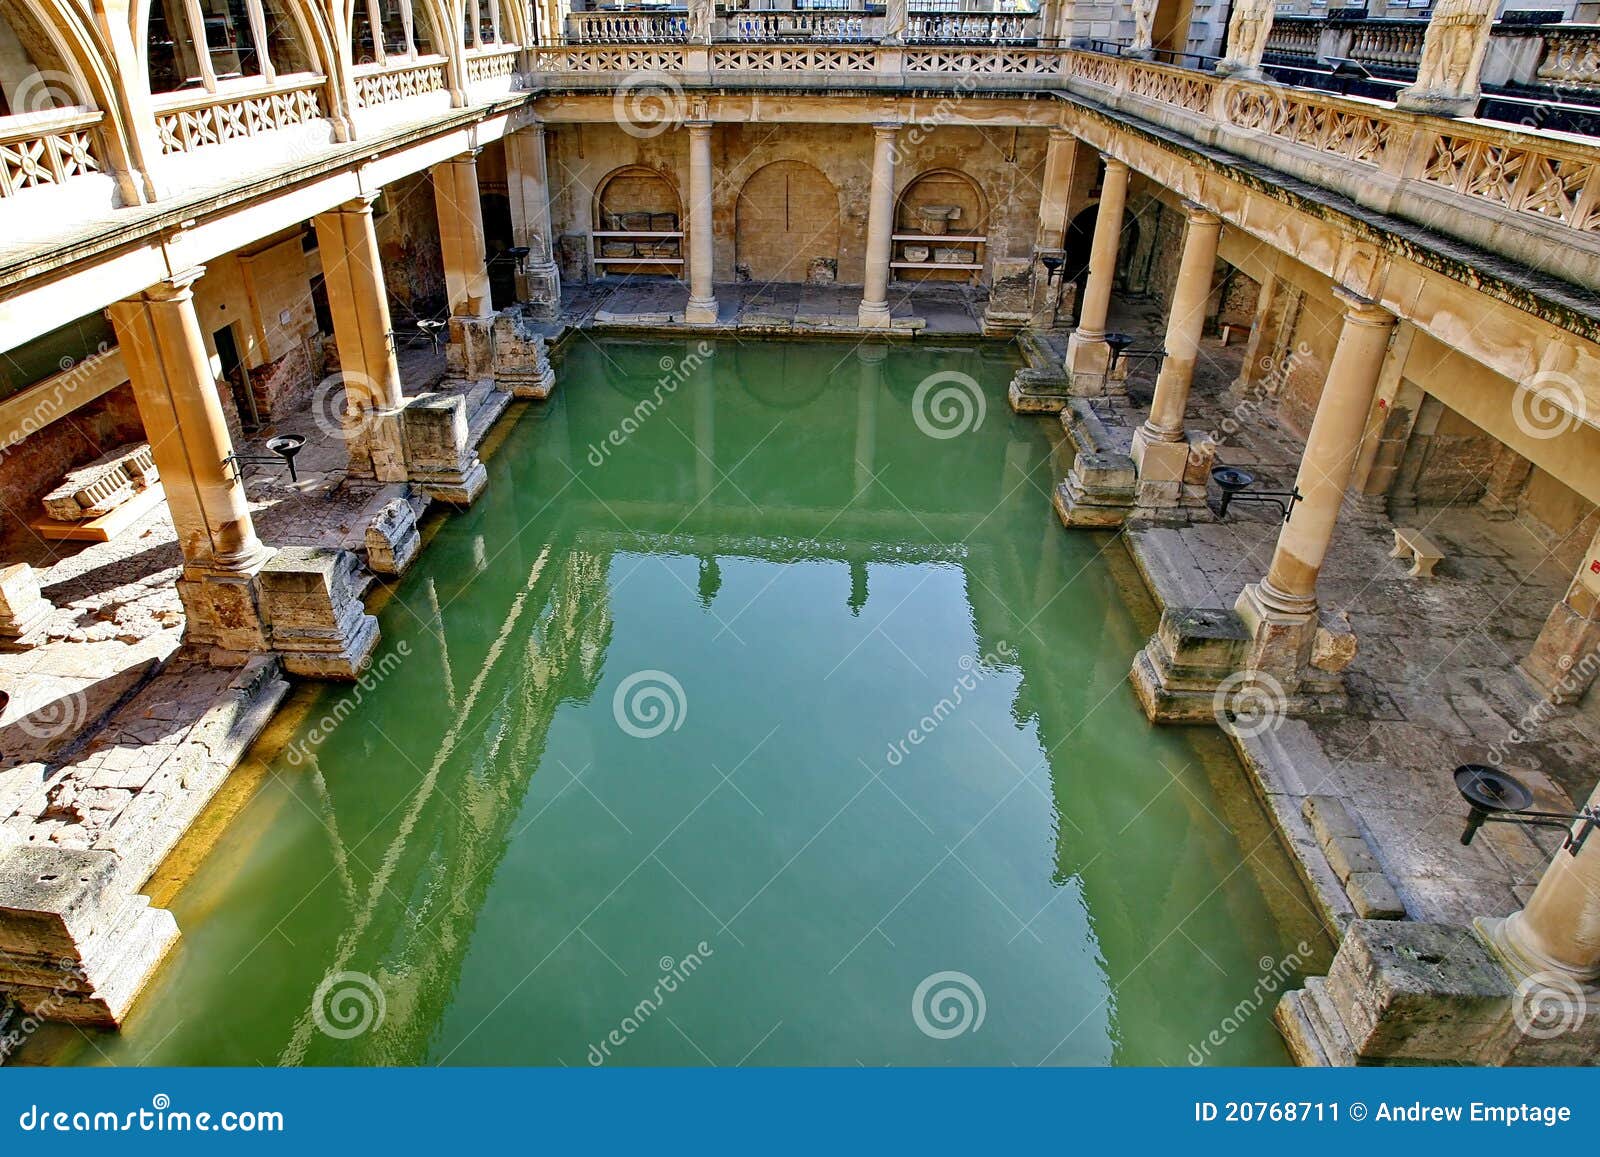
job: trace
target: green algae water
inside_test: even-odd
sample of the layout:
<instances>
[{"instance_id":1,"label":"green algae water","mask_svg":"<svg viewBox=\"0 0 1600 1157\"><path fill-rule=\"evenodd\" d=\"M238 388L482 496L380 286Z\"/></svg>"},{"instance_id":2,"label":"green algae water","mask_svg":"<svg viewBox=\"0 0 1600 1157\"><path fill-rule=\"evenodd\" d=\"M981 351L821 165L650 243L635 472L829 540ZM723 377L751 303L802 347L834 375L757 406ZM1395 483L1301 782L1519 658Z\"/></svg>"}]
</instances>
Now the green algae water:
<instances>
[{"instance_id":1,"label":"green algae water","mask_svg":"<svg viewBox=\"0 0 1600 1157\"><path fill-rule=\"evenodd\" d=\"M1125 676L1153 622L1135 573L1114 537L1064 532L1050 508L1060 424L1011 414L1004 393L1015 364L1008 349L581 340L566 355L556 396L522 411L489 462L491 486L473 509L438 521L432 542L380 611L383 640L365 686L303 689L266 753L266 774L171 902L184 935L122 1032L72 1037L54 1059L91 1064L947 1065L1285 1063L1269 1014L1278 994L1327 959L1327 946L1238 766L1216 731L1147 726Z\"/></svg>"}]
</instances>

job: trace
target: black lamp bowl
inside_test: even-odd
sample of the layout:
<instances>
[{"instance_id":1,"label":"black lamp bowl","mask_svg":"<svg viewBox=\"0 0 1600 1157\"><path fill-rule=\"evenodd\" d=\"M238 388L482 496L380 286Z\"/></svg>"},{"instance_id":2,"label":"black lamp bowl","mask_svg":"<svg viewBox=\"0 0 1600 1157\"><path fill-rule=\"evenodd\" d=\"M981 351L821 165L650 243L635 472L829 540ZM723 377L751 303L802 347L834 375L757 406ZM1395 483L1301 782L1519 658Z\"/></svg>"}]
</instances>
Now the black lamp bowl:
<instances>
[{"instance_id":1,"label":"black lamp bowl","mask_svg":"<svg viewBox=\"0 0 1600 1157\"><path fill-rule=\"evenodd\" d=\"M1520 812L1529 808L1533 801L1533 795L1526 785L1505 771L1492 765L1468 764L1457 767L1453 774L1456 787L1462 796L1473 808L1486 811Z\"/></svg>"},{"instance_id":2,"label":"black lamp bowl","mask_svg":"<svg viewBox=\"0 0 1600 1157\"><path fill-rule=\"evenodd\" d=\"M1211 477L1223 491L1231 493L1242 491L1255 483L1256 479L1252 473L1236 467L1226 466L1218 466L1211 469Z\"/></svg>"},{"instance_id":3,"label":"black lamp bowl","mask_svg":"<svg viewBox=\"0 0 1600 1157\"><path fill-rule=\"evenodd\" d=\"M266 446L269 451L283 459L289 470L291 481L297 481L294 458L305 446L306 436L298 434L286 434L267 439Z\"/></svg>"},{"instance_id":4,"label":"black lamp bowl","mask_svg":"<svg viewBox=\"0 0 1600 1157\"><path fill-rule=\"evenodd\" d=\"M1039 260L1047 271L1052 276L1060 270L1064 263L1064 256L1059 254L1041 254Z\"/></svg>"},{"instance_id":5,"label":"black lamp bowl","mask_svg":"<svg viewBox=\"0 0 1600 1157\"><path fill-rule=\"evenodd\" d=\"M1107 345L1112 349L1114 356L1120 356L1122 352L1131 347L1136 339L1132 336L1124 333L1108 332L1104 338Z\"/></svg>"}]
</instances>

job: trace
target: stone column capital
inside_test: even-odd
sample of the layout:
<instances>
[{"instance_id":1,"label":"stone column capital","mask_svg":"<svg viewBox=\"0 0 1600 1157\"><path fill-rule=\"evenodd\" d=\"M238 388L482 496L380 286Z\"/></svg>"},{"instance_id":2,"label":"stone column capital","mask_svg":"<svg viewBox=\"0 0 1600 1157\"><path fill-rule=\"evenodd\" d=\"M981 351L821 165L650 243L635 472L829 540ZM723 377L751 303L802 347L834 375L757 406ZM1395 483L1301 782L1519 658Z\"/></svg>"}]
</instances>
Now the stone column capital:
<instances>
[{"instance_id":1,"label":"stone column capital","mask_svg":"<svg viewBox=\"0 0 1600 1157\"><path fill-rule=\"evenodd\" d=\"M382 196L382 190L372 192L366 192L339 204L331 211L336 212L355 215L370 215L373 211L374 204Z\"/></svg>"},{"instance_id":2,"label":"stone column capital","mask_svg":"<svg viewBox=\"0 0 1600 1157\"><path fill-rule=\"evenodd\" d=\"M481 147L474 146L448 159L448 163L457 164L475 164L482 151Z\"/></svg>"},{"instance_id":3,"label":"stone column capital","mask_svg":"<svg viewBox=\"0 0 1600 1157\"><path fill-rule=\"evenodd\" d=\"M1052 142L1071 142L1077 139L1075 135L1071 130L1064 126L1050 126L1048 130L1049 137Z\"/></svg>"},{"instance_id":4,"label":"stone column capital","mask_svg":"<svg viewBox=\"0 0 1600 1157\"><path fill-rule=\"evenodd\" d=\"M1129 169L1129 165L1124 161L1108 155L1102 154L1105 169L1108 174L1115 172L1124 175L1128 173Z\"/></svg>"},{"instance_id":5,"label":"stone column capital","mask_svg":"<svg viewBox=\"0 0 1600 1157\"><path fill-rule=\"evenodd\" d=\"M880 139L893 139L898 132L904 127L902 122L875 122L873 126L875 132Z\"/></svg>"},{"instance_id":6,"label":"stone column capital","mask_svg":"<svg viewBox=\"0 0 1600 1157\"><path fill-rule=\"evenodd\" d=\"M1346 287L1336 285L1333 290L1335 296L1345 304L1345 318L1348 323L1372 327L1391 327L1397 323L1398 318L1382 306L1370 299Z\"/></svg>"},{"instance_id":7,"label":"stone column capital","mask_svg":"<svg viewBox=\"0 0 1600 1157\"><path fill-rule=\"evenodd\" d=\"M1187 215L1188 222L1191 227L1220 227L1222 223L1220 217L1214 212L1202 204L1191 200L1185 199L1182 203Z\"/></svg>"},{"instance_id":8,"label":"stone column capital","mask_svg":"<svg viewBox=\"0 0 1600 1157\"><path fill-rule=\"evenodd\" d=\"M715 122L711 120L690 120L683 122L692 135L708 135L715 126Z\"/></svg>"},{"instance_id":9,"label":"stone column capital","mask_svg":"<svg viewBox=\"0 0 1600 1157\"><path fill-rule=\"evenodd\" d=\"M205 266L197 265L173 274L169 277L149 287L132 300L139 300L163 303L172 303L190 300L193 296L193 284L205 273Z\"/></svg>"}]
</instances>

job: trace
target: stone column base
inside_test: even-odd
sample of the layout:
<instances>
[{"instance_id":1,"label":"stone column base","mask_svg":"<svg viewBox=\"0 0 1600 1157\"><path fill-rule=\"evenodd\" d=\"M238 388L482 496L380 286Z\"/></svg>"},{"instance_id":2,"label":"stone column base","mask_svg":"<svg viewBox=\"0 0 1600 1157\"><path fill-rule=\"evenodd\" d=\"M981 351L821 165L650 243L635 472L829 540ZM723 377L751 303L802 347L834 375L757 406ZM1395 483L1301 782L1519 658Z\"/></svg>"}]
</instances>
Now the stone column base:
<instances>
[{"instance_id":1,"label":"stone column base","mask_svg":"<svg viewBox=\"0 0 1600 1157\"><path fill-rule=\"evenodd\" d=\"M354 478L370 479L380 482L403 482L407 480L405 463L401 408L367 410L358 414L347 414L344 432L349 454L349 475Z\"/></svg>"},{"instance_id":2,"label":"stone column base","mask_svg":"<svg viewBox=\"0 0 1600 1157\"><path fill-rule=\"evenodd\" d=\"M493 371L493 316L458 316L449 319L449 343L446 349L447 375L454 380L473 382L490 377Z\"/></svg>"},{"instance_id":3,"label":"stone column base","mask_svg":"<svg viewBox=\"0 0 1600 1157\"><path fill-rule=\"evenodd\" d=\"M191 645L211 648L211 663L221 666L241 666L251 654L265 653L270 649L259 601L258 573L272 553L264 548L257 558L240 568L219 568L202 565L186 565L175 585L185 613L185 641Z\"/></svg>"},{"instance_id":4,"label":"stone column base","mask_svg":"<svg viewBox=\"0 0 1600 1157\"><path fill-rule=\"evenodd\" d=\"M117 854L108 850L63 848L55 845L20 844L0 855L0 986L34 1018L89 1026L114 1027L123 1021L134 1001L179 935L172 913L150 907L147 897L121 893L116 890Z\"/></svg>"},{"instance_id":5,"label":"stone column base","mask_svg":"<svg viewBox=\"0 0 1600 1157\"><path fill-rule=\"evenodd\" d=\"M548 397L555 384L555 373L549 361L545 336L530 327L531 316L519 310L506 310L495 319L494 330L493 374L497 385L508 390L512 397L540 400Z\"/></svg>"},{"instance_id":6,"label":"stone column base","mask_svg":"<svg viewBox=\"0 0 1600 1157\"><path fill-rule=\"evenodd\" d=\"M869 329L889 329L892 325L892 320L890 308L887 303L869 303L863 302L858 308L858 327Z\"/></svg>"},{"instance_id":7,"label":"stone column base","mask_svg":"<svg viewBox=\"0 0 1600 1157\"><path fill-rule=\"evenodd\" d=\"M1033 316L1033 276L1034 262L1032 258L995 258L991 263L991 280L989 297L982 319L982 330L986 336L1002 337L1014 334L1029 324Z\"/></svg>"},{"instance_id":8,"label":"stone column base","mask_svg":"<svg viewBox=\"0 0 1600 1157\"><path fill-rule=\"evenodd\" d=\"M691 296L686 305L684 315L684 323L696 325L716 325L719 320L719 305L715 298L696 298Z\"/></svg>"},{"instance_id":9,"label":"stone column base","mask_svg":"<svg viewBox=\"0 0 1600 1157\"><path fill-rule=\"evenodd\" d=\"M45 628L55 607L41 595L36 571L29 564L20 563L0 568L0 651L22 651L37 645L45 640Z\"/></svg>"},{"instance_id":10,"label":"stone column base","mask_svg":"<svg viewBox=\"0 0 1600 1157\"><path fill-rule=\"evenodd\" d=\"M366 667L380 635L376 618L366 614L358 595L357 560L350 551L324 547L284 547L261 569L262 607L271 627L272 644L288 672L309 678L355 680Z\"/></svg>"},{"instance_id":11,"label":"stone column base","mask_svg":"<svg viewBox=\"0 0 1600 1157\"><path fill-rule=\"evenodd\" d=\"M1201 507L1205 506L1207 482L1215 451L1214 444L1198 440L1187 432L1180 441L1164 441L1153 439L1143 426L1134 432L1131 457L1137 471L1137 504L1144 508Z\"/></svg>"},{"instance_id":12,"label":"stone column base","mask_svg":"<svg viewBox=\"0 0 1600 1157\"><path fill-rule=\"evenodd\" d=\"M1074 396L1087 397L1126 394L1127 361L1122 359L1114 369L1110 366L1111 350L1103 338L1085 338L1076 330L1069 339L1065 362L1065 371L1069 384L1069 393Z\"/></svg>"},{"instance_id":13,"label":"stone column base","mask_svg":"<svg viewBox=\"0 0 1600 1157\"><path fill-rule=\"evenodd\" d=\"M465 397L428 392L410 399L405 409L404 430L409 479L430 497L461 507L469 506L488 483L486 472L475 450L470 446Z\"/></svg>"},{"instance_id":14,"label":"stone column base","mask_svg":"<svg viewBox=\"0 0 1600 1157\"><path fill-rule=\"evenodd\" d=\"M1597 666L1591 658L1600 646L1600 622L1580 612L1563 600L1552 611L1528 655L1520 661L1519 668L1556 704L1570 704L1581 698L1594 681Z\"/></svg>"},{"instance_id":15,"label":"stone column base","mask_svg":"<svg viewBox=\"0 0 1600 1157\"><path fill-rule=\"evenodd\" d=\"M561 298L561 283L559 269L553 262L529 263L524 265L518 274L520 299L529 312L535 316L549 320L559 315Z\"/></svg>"}]
</instances>

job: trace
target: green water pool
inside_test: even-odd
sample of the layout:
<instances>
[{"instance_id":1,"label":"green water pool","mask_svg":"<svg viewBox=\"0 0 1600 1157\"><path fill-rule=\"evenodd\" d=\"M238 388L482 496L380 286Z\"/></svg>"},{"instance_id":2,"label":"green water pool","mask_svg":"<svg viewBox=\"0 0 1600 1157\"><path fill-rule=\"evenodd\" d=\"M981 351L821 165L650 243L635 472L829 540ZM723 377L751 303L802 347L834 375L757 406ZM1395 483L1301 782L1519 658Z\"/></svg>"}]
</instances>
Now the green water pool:
<instances>
[{"instance_id":1,"label":"green water pool","mask_svg":"<svg viewBox=\"0 0 1600 1157\"><path fill-rule=\"evenodd\" d=\"M1303 894L1222 737L1212 729L1152 729L1125 681L1154 614L1117 539L1063 531L1048 501L1061 472L1055 419L1014 417L1004 399L1015 362L1007 346L858 348L850 344L647 342L583 339L566 352L555 397L523 409L489 460L490 488L470 511L439 519L426 550L380 610L383 640L366 687L302 688L257 754L265 773L171 902L184 936L120 1033L54 1035L52 1060L90 1064L951 1065L1286 1063L1269 1015L1277 994L1328 957Z\"/></svg>"}]
</instances>

